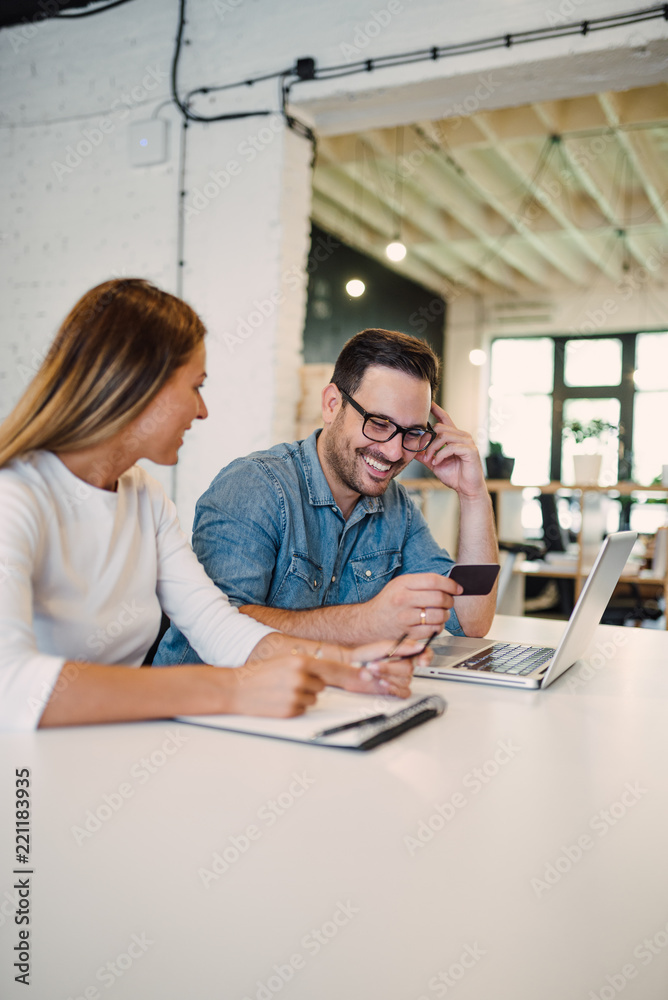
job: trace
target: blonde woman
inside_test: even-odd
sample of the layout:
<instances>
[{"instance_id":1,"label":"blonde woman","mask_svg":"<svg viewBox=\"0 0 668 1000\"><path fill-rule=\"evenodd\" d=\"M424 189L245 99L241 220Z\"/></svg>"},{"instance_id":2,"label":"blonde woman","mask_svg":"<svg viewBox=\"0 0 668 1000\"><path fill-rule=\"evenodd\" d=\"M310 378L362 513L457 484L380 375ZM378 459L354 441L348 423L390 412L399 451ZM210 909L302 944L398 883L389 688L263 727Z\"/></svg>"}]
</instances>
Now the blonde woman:
<instances>
[{"instance_id":1,"label":"blonde woman","mask_svg":"<svg viewBox=\"0 0 668 1000\"><path fill-rule=\"evenodd\" d=\"M191 423L208 415L200 393L205 377L205 328L187 304L139 278L107 281L85 294L67 316L39 371L0 431L0 730L171 717L194 713L232 713L287 716L303 713L326 683L334 683L352 690L408 695L412 660L381 660L361 669L354 662L382 657L390 642L353 650L287 637L239 613L204 573L178 524L175 508L158 483L135 463L142 458L172 466ZM162 610L177 624L208 665L138 669L157 634Z\"/></svg>"}]
</instances>

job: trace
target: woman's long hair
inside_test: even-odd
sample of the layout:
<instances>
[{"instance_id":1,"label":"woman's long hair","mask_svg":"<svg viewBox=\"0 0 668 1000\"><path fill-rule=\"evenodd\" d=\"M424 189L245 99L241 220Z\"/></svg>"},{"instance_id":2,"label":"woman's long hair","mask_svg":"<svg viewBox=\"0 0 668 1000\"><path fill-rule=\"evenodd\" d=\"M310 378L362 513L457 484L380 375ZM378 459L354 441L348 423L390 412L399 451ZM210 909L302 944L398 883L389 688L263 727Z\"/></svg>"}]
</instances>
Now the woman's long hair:
<instances>
[{"instance_id":1,"label":"woman's long hair","mask_svg":"<svg viewBox=\"0 0 668 1000\"><path fill-rule=\"evenodd\" d=\"M11 413L0 426L0 467L30 451L39 449L68 452L92 446L107 440L129 423L150 403L177 368L185 364L206 333L197 314L183 301L142 279L112 279L95 287L81 298L64 321L36 375Z\"/></svg>"}]
</instances>

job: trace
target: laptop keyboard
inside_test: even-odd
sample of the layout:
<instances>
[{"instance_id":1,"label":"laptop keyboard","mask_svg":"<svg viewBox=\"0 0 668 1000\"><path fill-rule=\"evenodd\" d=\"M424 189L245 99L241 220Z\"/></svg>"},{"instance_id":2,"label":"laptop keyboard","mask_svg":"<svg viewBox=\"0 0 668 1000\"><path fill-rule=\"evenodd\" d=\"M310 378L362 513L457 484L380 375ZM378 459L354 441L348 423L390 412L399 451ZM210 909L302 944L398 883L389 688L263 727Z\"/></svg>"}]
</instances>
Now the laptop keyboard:
<instances>
[{"instance_id":1,"label":"laptop keyboard","mask_svg":"<svg viewBox=\"0 0 668 1000\"><path fill-rule=\"evenodd\" d=\"M457 664L456 668L464 668L473 670L509 674L524 675L529 674L550 660L556 651L552 648L543 648L505 643L495 643L492 647Z\"/></svg>"}]
</instances>

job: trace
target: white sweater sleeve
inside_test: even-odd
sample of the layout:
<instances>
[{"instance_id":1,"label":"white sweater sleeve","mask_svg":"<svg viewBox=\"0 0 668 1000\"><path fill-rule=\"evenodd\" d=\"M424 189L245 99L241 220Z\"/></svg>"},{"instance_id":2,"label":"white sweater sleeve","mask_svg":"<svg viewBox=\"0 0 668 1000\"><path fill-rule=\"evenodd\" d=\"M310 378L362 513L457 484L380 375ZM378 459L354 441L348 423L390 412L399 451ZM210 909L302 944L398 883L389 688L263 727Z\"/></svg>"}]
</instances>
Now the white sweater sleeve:
<instances>
[{"instance_id":1,"label":"white sweater sleeve","mask_svg":"<svg viewBox=\"0 0 668 1000\"><path fill-rule=\"evenodd\" d=\"M33 626L33 604L32 579L36 556L43 530L42 515L30 490L15 477L5 473L0 484L0 628L0 731L16 731L36 728L65 661L64 657L39 652Z\"/></svg>"},{"instance_id":2,"label":"white sweater sleeve","mask_svg":"<svg viewBox=\"0 0 668 1000\"><path fill-rule=\"evenodd\" d=\"M259 641L274 630L239 612L211 580L198 560L179 524L175 506L160 489L155 492L153 501L157 528L158 573L157 590L159 601L164 611L185 636L204 662L218 666L241 666Z\"/></svg>"}]
</instances>

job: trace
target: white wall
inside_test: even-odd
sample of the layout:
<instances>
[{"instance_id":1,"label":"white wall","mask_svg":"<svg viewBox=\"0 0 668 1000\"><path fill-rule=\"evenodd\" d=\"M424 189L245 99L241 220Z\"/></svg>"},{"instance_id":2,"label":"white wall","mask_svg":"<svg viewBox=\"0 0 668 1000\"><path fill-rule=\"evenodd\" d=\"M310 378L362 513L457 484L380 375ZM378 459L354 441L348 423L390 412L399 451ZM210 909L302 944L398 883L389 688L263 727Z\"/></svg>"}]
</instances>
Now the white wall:
<instances>
[{"instance_id":1,"label":"white wall","mask_svg":"<svg viewBox=\"0 0 668 1000\"><path fill-rule=\"evenodd\" d=\"M178 114L168 105L158 112L172 124L167 163L149 167L130 167L127 146L127 123L149 117L169 95L168 77L176 30L177 4L156 0L135 0L112 11L66 24L62 18L0 31L0 154L3 162L0 303L0 418L8 412L65 312L86 288L113 275L145 275L171 291L177 289ZM310 195L308 143L279 127L278 119L252 118L189 128L187 146L184 296L203 316L209 328L209 421L192 430L179 463L175 492L185 528L190 526L194 501L219 467L233 456L292 436L305 290L303 270L307 249ZM321 65L481 37L626 10L629 0L529 0L504 5L492 0L465 5L455 0L394 0L369 4L354 0L189 0L180 91L290 67L299 56L313 56ZM353 76L337 81L307 83L294 88L295 110L329 133L451 112L474 91L481 74L497 73L490 108L537 98L652 82L665 72L665 27L657 21L639 27ZM277 108L277 81L197 99L200 113L220 113L245 108ZM472 333L463 303L454 319L448 367L456 366ZM446 386L456 410L476 409L467 379L455 381L453 368ZM647 55L640 61L632 55L642 44Z\"/></svg>"}]
</instances>

